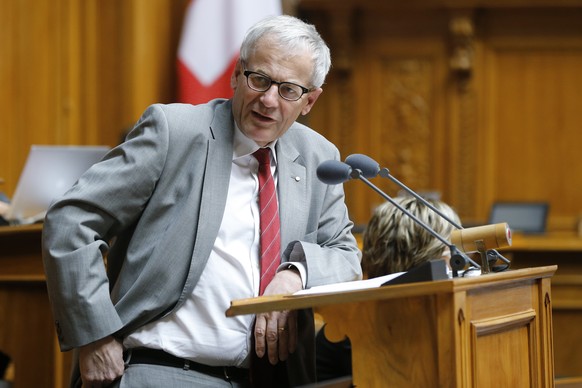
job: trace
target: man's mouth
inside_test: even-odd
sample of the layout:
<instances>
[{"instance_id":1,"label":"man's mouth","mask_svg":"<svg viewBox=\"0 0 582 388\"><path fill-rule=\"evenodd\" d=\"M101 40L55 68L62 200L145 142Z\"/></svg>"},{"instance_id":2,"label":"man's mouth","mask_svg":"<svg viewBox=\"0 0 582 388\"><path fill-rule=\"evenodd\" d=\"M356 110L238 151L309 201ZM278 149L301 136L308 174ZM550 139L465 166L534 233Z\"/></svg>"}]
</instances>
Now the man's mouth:
<instances>
[{"instance_id":1,"label":"man's mouth","mask_svg":"<svg viewBox=\"0 0 582 388\"><path fill-rule=\"evenodd\" d=\"M255 111L252 112L252 113L254 117L258 119L263 122L270 122L274 121L274 119L270 117L263 115Z\"/></svg>"}]
</instances>

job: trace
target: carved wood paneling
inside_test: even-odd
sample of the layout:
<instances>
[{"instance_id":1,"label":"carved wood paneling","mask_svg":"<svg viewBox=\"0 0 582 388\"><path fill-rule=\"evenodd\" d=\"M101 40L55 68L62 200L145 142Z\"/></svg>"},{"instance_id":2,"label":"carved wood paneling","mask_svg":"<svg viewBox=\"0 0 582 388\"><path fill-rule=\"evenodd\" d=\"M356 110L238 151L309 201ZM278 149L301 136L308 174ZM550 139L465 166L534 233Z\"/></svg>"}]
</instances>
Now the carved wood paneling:
<instances>
[{"instance_id":1,"label":"carved wood paneling","mask_svg":"<svg viewBox=\"0 0 582 388\"><path fill-rule=\"evenodd\" d=\"M577 107L582 99L582 1L572 0L442 1L421 0L405 3L376 0L302 0L285 2L285 6L316 25L330 44L335 63L319 102L306 120L336 144L344 156L356 152L367 153L389 168L405 183L418 190L435 189L468 220L485 220L492 200L546 200L550 202L550 228L572 229L582 212L579 202L582 190L572 174L582 168L576 145L581 143L582 111ZM0 189L11 196L31 143L117 144L123 131L130 127L149 103L173 101L175 86L175 57L186 0L119 1L115 0L21 0L17 2L0 1L0 111L2 140L0 144ZM356 181L346 184L350 211L357 223L367 222L372 205L382 200ZM383 181L379 185L394 194L394 187Z\"/></svg>"},{"instance_id":2,"label":"carved wood paneling","mask_svg":"<svg viewBox=\"0 0 582 388\"><path fill-rule=\"evenodd\" d=\"M332 68L328 83L324 88L324 93L311 113L311 123L316 123L324 128L335 122L330 131L337 133L341 127L341 138L325 135L337 144L343 156L353 153L365 153L377 160L382 166L390 169L393 175L415 190L444 192L448 184L447 174L443 174L443 165L448 164L446 136L441 135L446 130L443 111L446 91L444 87L448 57L447 48L436 36L447 33L446 21L435 21L426 13L419 14L423 27L420 31L416 30L406 43L399 42L400 26L407 31L415 28L406 24L402 15L378 15L372 12L355 12L351 21L354 32L353 41L348 46L353 54L353 59L349 67ZM361 182L351 181L345 184L350 215L357 224L366 224L374 207L385 201ZM396 195L401 189L388 180L378 178L373 182L391 195ZM321 23L321 12L315 12L309 22ZM331 30L323 23L323 34L326 39ZM381 29L382 25L391 26L386 32ZM332 55L339 49L332 44ZM339 40L327 39L333 43ZM339 51L345 52L344 46Z\"/></svg>"},{"instance_id":3,"label":"carved wood paneling","mask_svg":"<svg viewBox=\"0 0 582 388\"><path fill-rule=\"evenodd\" d=\"M449 65L451 84L451 105L455 107L450 112L453 129L449 136L455 146L451 151L454 161L451 165L450 172L453 176L451 182L448 200L455 205L455 209L462 217L475 214L475 208L478 200L479 180L475 181L475 172L478 168L475 155L485 148L479 146L477 135L477 104L478 98L474 78L475 54L475 28L474 13L465 10L452 12L449 21L450 60Z\"/></svg>"},{"instance_id":4,"label":"carved wood paneling","mask_svg":"<svg viewBox=\"0 0 582 388\"><path fill-rule=\"evenodd\" d=\"M380 71L384 75L383 82L379 84L381 99L380 103L384 108L379 119L384 124L384 128L375 128L380 131L379 138L381 144L391 145L377 158L382 166L394 166L394 175L398 174L398 179L417 189L430 189L430 166L432 157L431 136L432 100L431 100L433 83L431 77L433 71L431 61L417 58L389 60L382 61ZM393 195L397 194L400 189L395 187L389 191Z\"/></svg>"},{"instance_id":5,"label":"carved wood paneling","mask_svg":"<svg viewBox=\"0 0 582 388\"><path fill-rule=\"evenodd\" d=\"M573 229L582 212L577 199L582 196L581 186L573 184L571 172L582 170L576 144L582 143L582 110L574 107L582 98L581 86L582 4L574 1L507 1L501 7L495 1L484 1L472 7L470 2L449 1L440 3L420 0L413 5L368 0L343 2L341 13L344 17L346 7L352 7L353 16L347 23L354 36L345 46L341 39L329 38L333 49L344 53L347 46L354 54L348 71L354 82L355 103L352 140L347 152L339 142L341 153L358 152L368 154L387 166L405 183L417 190L435 189L458 211L466 224L486 222L491 204L497 200L544 200L550 203L549 229ZM355 188L356 182L349 182L346 186L350 211L358 223L366 222L371 205L383 201L364 186ZM336 11L330 0L304 0L298 5L303 15L318 14L317 22L328 32L339 31L328 25L343 17L333 17ZM406 63L427 66L425 74L409 70L408 77L417 76L421 86L428 89L408 89L409 94L393 88L405 77L397 65ZM427 109L413 112L412 95L420 90ZM379 186L394 194L394 188L381 181ZM406 135L414 137L414 145ZM326 12L331 17L321 18Z\"/></svg>"}]
</instances>

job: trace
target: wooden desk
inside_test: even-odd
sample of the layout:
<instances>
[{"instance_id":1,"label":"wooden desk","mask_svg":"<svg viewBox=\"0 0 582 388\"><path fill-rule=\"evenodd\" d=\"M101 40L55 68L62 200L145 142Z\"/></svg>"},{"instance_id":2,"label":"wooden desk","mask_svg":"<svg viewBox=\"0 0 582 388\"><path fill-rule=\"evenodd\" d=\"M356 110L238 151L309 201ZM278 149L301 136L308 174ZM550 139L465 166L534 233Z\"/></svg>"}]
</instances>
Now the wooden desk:
<instances>
[{"instance_id":1,"label":"wooden desk","mask_svg":"<svg viewBox=\"0 0 582 388\"><path fill-rule=\"evenodd\" d=\"M359 387L476 387L554 387L550 278L556 270L555 265L489 274L477 277L381 287L372 289L300 296L272 296L233 301L227 312L227 316L312 307L327 321L326 333L332 340L348 335L352 344L353 383Z\"/></svg>"},{"instance_id":2,"label":"wooden desk","mask_svg":"<svg viewBox=\"0 0 582 388\"><path fill-rule=\"evenodd\" d=\"M526 235L518 233L513 233L512 246L504 249L504 251L527 252L563 252L561 253L573 252L582 253L582 238L572 232L555 232L539 235Z\"/></svg>"},{"instance_id":3,"label":"wooden desk","mask_svg":"<svg viewBox=\"0 0 582 388\"><path fill-rule=\"evenodd\" d=\"M499 251L512 261L512 268L522 268L534 266L557 265L558 269L552 280L553 317L554 335L555 372L558 379L562 377L582 377L582 239L573 233L561 232L556 232L543 235L514 235L512 246Z\"/></svg>"},{"instance_id":4,"label":"wooden desk","mask_svg":"<svg viewBox=\"0 0 582 388\"><path fill-rule=\"evenodd\" d=\"M71 357L70 353L61 353L58 347L54 330L52 315L49 307L40 250L42 225L17 227L0 227L0 348L11 356L15 364L15 387L51 387L60 388L67 386ZM581 369L579 361L582 357L582 341L577 338L582 322L582 265L582 250L581 240L556 236L543 242L544 238L533 237L522 240L516 235L512 252L504 251L513 256L513 267L518 268L528 263L557 263L559 267L552 281L554 308L554 314L558 315L555 337L557 375L579 376ZM544 247L558 250L543 251Z\"/></svg>"},{"instance_id":5,"label":"wooden desk","mask_svg":"<svg viewBox=\"0 0 582 388\"><path fill-rule=\"evenodd\" d=\"M41 225L13 227L0 227L0 349L11 356L15 367L14 388L39 387L65 387L68 381L70 366L70 355L61 353L58 347L46 289L44 272L41 257Z\"/></svg>"}]
</instances>

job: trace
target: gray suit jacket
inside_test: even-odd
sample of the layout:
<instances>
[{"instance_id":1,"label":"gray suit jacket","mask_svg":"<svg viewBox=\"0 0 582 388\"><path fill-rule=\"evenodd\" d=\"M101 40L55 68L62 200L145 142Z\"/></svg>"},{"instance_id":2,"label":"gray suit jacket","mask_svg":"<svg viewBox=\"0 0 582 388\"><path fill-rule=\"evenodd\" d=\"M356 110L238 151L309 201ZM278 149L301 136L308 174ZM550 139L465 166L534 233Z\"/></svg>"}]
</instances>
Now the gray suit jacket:
<instances>
[{"instance_id":1,"label":"gray suit jacket","mask_svg":"<svg viewBox=\"0 0 582 388\"><path fill-rule=\"evenodd\" d=\"M101 161L88 170L74 187L50 207L43 229L43 257L49 293L61 349L66 350L84 345L111 334L123 335L178 308L191 293L203 270L218 232L225 204L232 162L234 126L230 100L215 100L207 104L196 106L183 104L155 105L148 108L124 143L115 148ZM360 255L350 228L342 185L328 186L318 181L315 170L321 161L340 158L337 148L317 133L296 122L277 142L278 175L283 261L303 261L307 268L307 287L361 278ZM102 263L106 254L107 268Z\"/></svg>"}]
</instances>

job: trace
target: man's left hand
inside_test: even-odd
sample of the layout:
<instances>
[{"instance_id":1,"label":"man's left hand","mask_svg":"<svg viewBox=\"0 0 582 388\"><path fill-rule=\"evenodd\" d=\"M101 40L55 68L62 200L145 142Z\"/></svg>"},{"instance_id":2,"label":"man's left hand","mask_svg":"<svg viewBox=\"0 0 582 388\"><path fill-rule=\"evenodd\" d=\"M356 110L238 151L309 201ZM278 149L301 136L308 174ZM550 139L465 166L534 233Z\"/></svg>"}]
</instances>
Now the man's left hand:
<instances>
[{"instance_id":1,"label":"man's left hand","mask_svg":"<svg viewBox=\"0 0 582 388\"><path fill-rule=\"evenodd\" d=\"M256 318L254 336L255 334L255 349L258 357L262 358L267 353L270 363L274 365L281 361L287 360L289 354L295 351L297 343L297 315L295 311L278 311L272 312L257 314ZM273 279L265 289L264 295L288 295L300 290L303 288L301 277L297 271L290 269L278 272Z\"/></svg>"}]
</instances>

